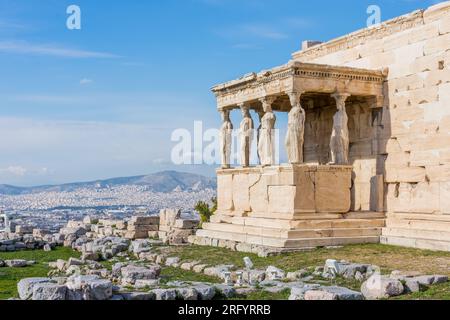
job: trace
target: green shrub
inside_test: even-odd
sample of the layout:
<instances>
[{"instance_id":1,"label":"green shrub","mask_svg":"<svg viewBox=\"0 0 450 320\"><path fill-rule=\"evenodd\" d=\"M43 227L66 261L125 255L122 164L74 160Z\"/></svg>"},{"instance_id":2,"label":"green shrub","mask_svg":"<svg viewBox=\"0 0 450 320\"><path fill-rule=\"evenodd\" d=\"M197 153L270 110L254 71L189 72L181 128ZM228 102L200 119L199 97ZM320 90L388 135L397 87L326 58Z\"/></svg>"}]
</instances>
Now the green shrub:
<instances>
[{"instance_id":1,"label":"green shrub","mask_svg":"<svg viewBox=\"0 0 450 320\"><path fill-rule=\"evenodd\" d=\"M211 217L217 210L217 198L212 198L210 203L200 201L196 204L195 209L199 214L201 218L201 224L209 222Z\"/></svg>"}]
</instances>

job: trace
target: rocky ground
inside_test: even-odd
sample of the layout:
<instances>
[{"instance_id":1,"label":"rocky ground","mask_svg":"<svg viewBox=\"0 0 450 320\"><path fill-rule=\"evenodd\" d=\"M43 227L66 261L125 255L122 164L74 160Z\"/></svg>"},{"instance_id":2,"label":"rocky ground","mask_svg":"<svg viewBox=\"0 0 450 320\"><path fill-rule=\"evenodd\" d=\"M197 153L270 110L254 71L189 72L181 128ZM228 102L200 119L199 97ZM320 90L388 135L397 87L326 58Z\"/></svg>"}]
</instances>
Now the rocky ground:
<instances>
[{"instance_id":1,"label":"rocky ground","mask_svg":"<svg viewBox=\"0 0 450 320\"><path fill-rule=\"evenodd\" d=\"M353 300L399 298L419 298L422 293L425 297L429 291L444 287L449 291L448 274L438 275L427 275L419 271L388 271L384 266L380 267L369 263L354 263L331 259L327 259L320 265L311 265L295 270L294 266L287 263L284 271L279 264L271 266L272 261L297 258L301 261L304 255L313 255L314 252L293 254L279 257L261 258L252 255L242 258L243 254L216 249L191 246L173 247L156 240L137 240L109 239L110 242L103 240L101 245L114 242L123 246L123 250L108 258L100 258L96 261L82 258L78 252L72 251L73 258L63 247L47 253L57 257L56 253L64 254L66 258L42 263L39 254L44 250L24 251L25 259L17 259L20 252L0 254L0 274L6 270L32 271L35 267L46 265L45 274L39 273L35 276L16 279L17 290L9 296L3 293L2 283L0 279L0 298L19 298L25 300L160 300L261 299L320 300ZM317 256L321 256L326 252L331 257L341 256L332 252L344 252L346 248L317 249ZM352 246L357 251L375 252L376 246ZM416 250L426 257L441 259L449 259L449 257ZM202 260L200 253L202 249L218 251ZM410 249L399 249L391 247L391 251L404 250L408 253ZM36 255L36 261L31 261L32 253ZM15 259L5 259L9 256L17 255ZM417 262L423 258L418 254ZM217 260L215 256L221 256L222 260Z\"/></svg>"},{"instance_id":2,"label":"rocky ground","mask_svg":"<svg viewBox=\"0 0 450 320\"><path fill-rule=\"evenodd\" d=\"M41 230L33 230L32 234L13 233L1 235L0 240L0 298L28 300L170 300L255 299L323 300L363 300L405 298L431 298L450 299L450 286L448 280L450 272L450 254L378 245L352 246L337 248L324 248L311 251L263 257L217 248L186 245L186 239L197 227L195 221L182 221L178 212L170 210L163 212L160 220L154 217L135 217L126 221L94 221L88 217L82 222L72 221L55 235Z\"/></svg>"}]
</instances>

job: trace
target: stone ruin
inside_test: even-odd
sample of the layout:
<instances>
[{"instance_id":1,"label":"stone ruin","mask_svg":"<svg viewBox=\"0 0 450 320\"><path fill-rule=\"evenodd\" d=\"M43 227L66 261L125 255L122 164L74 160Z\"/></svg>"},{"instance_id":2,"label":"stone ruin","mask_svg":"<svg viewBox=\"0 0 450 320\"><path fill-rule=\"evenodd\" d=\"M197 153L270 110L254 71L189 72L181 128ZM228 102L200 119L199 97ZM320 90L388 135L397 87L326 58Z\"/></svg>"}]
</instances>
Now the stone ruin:
<instances>
[{"instance_id":1,"label":"stone ruin","mask_svg":"<svg viewBox=\"0 0 450 320\"><path fill-rule=\"evenodd\" d=\"M198 228L199 222L198 220L182 219L181 215L181 211L173 210L162 210L160 214L159 238L166 243L174 245L187 244L189 236L195 235Z\"/></svg>"},{"instance_id":2,"label":"stone ruin","mask_svg":"<svg viewBox=\"0 0 450 320\"><path fill-rule=\"evenodd\" d=\"M40 229L34 229L30 226L20 225L15 226L15 232L0 232L0 252L39 249L51 250L57 246L71 247L91 257L103 258L113 256L127 248L130 240L155 239L159 238L165 243L173 245L179 245L188 243L188 237L196 233L199 224L199 220L183 219L179 210L168 210L161 210L160 216L135 216L129 219L119 220L96 219L91 217L86 217L81 221L69 221L66 226L57 233L53 234L46 230ZM96 249L92 251L92 244Z\"/></svg>"}]
</instances>

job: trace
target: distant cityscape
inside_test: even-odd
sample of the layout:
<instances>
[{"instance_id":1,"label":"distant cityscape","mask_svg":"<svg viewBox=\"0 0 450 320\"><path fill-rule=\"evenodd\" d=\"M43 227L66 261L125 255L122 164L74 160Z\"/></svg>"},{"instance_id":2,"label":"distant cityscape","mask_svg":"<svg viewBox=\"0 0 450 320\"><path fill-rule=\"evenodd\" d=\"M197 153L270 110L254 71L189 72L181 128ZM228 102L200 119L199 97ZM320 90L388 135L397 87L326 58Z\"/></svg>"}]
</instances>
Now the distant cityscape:
<instances>
[{"instance_id":1,"label":"distant cityscape","mask_svg":"<svg viewBox=\"0 0 450 320\"><path fill-rule=\"evenodd\" d=\"M196 215L194 208L198 201L209 201L217 195L213 183L205 183L205 177L187 174L171 172L166 185L175 184L174 180L179 183L170 191L160 191L150 185L154 180L150 176L146 176L148 183L144 185L121 184L111 185L106 185L100 182L96 183L77 184L76 187L69 188L51 187L37 191L29 192L22 194L0 194L0 208L12 218L18 225L28 225L38 228L55 231L62 227L70 220L82 220L84 216L95 216L99 218L126 218L137 214L144 215L151 215L158 214L161 209L168 208L181 209L185 215ZM160 173L157 177L160 184L165 174Z\"/></svg>"}]
</instances>

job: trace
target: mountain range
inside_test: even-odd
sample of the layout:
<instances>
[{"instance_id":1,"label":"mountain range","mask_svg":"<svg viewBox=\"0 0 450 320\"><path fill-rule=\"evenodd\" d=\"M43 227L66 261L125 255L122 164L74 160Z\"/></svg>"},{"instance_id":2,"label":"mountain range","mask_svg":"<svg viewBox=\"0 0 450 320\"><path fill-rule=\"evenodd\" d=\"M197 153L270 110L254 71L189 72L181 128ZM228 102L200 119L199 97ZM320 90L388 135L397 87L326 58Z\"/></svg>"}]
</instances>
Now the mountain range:
<instances>
[{"instance_id":1,"label":"mountain range","mask_svg":"<svg viewBox=\"0 0 450 320\"><path fill-rule=\"evenodd\" d=\"M173 171L164 171L162 172L140 176L126 177L116 178L86 182L70 183L58 185L50 185L31 187L20 187L0 184L0 195L20 195L44 192L70 192L78 189L91 188L97 188L97 189L121 186L129 185L144 186L149 190L155 192L161 192L165 193L175 191L200 191L206 189L216 189L216 179L196 174Z\"/></svg>"}]
</instances>

